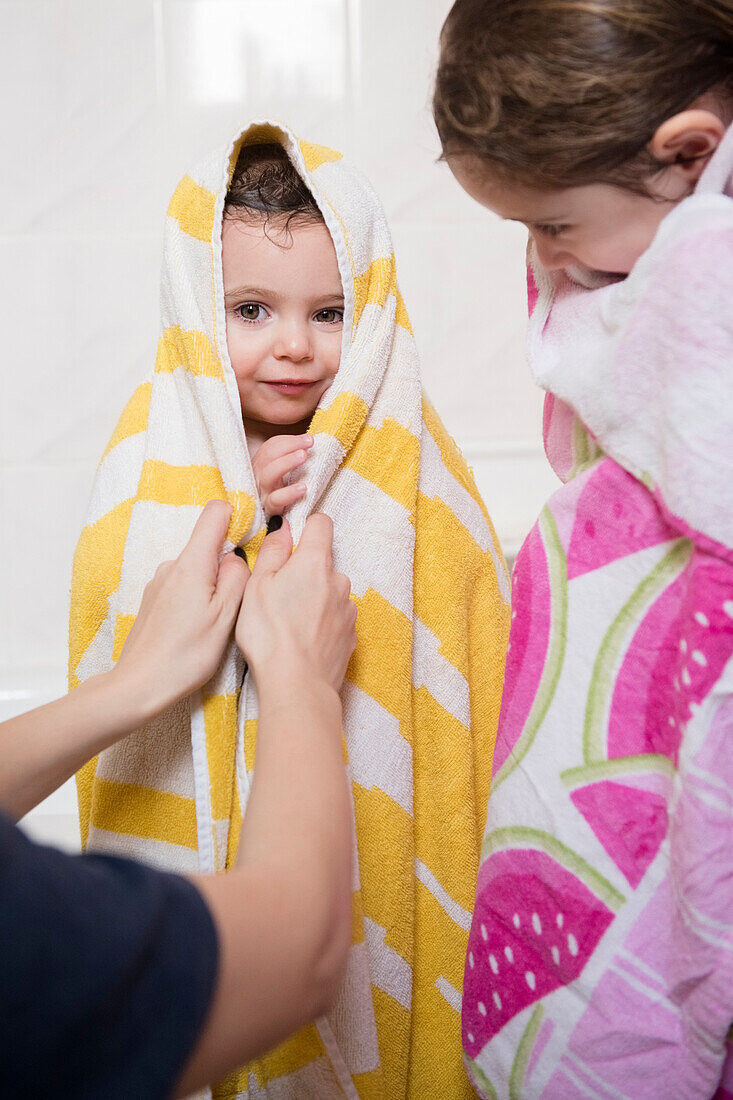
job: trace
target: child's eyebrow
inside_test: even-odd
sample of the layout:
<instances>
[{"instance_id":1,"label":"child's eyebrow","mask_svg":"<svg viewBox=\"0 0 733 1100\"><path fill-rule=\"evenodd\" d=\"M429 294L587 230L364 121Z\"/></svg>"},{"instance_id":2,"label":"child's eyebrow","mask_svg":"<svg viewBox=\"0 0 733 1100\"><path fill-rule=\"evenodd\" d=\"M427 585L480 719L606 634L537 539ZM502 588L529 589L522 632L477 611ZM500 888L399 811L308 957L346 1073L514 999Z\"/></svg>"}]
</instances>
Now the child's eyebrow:
<instances>
[{"instance_id":1,"label":"child's eyebrow","mask_svg":"<svg viewBox=\"0 0 733 1100\"><path fill-rule=\"evenodd\" d=\"M259 287L251 286L241 286L229 290L225 292L225 301L250 297L266 297L275 298L279 296L276 292Z\"/></svg>"},{"instance_id":2,"label":"child's eyebrow","mask_svg":"<svg viewBox=\"0 0 733 1100\"><path fill-rule=\"evenodd\" d=\"M266 298L272 300L277 300L287 296L271 289L253 286L243 286L233 288L225 292L225 303L250 298ZM313 297L312 301L326 301L344 304L344 296L340 287L339 290L332 293L328 292Z\"/></svg>"}]
</instances>

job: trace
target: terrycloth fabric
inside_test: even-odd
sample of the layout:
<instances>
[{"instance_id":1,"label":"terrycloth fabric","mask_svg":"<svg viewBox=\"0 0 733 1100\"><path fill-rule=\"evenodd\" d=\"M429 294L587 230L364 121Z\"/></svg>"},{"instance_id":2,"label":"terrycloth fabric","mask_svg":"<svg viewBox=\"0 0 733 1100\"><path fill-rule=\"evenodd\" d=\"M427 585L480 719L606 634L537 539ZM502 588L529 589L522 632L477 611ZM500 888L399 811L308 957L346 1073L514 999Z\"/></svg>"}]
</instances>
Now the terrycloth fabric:
<instances>
[{"instance_id":1,"label":"terrycloth fabric","mask_svg":"<svg viewBox=\"0 0 733 1100\"><path fill-rule=\"evenodd\" d=\"M733 1063L725 1070L726 1038L733 1016L733 206L730 189L733 143L731 130L695 193L673 210L627 279L592 289L561 273L553 277L536 266L528 352L535 379L546 388L545 439L548 458L565 484L552 496L518 556L513 579L513 621L492 788L464 981L463 1034L467 1064L481 1096L495 1098L686 1100L732 1095Z\"/></svg>"},{"instance_id":2,"label":"terrycloth fabric","mask_svg":"<svg viewBox=\"0 0 733 1100\"><path fill-rule=\"evenodd\" d=\"M334 240L346 302L341 368L311 423L315 441L306 466L307 498L288 514L296 542L309 512L321 510L334 519L336 566L350 577L358 610L358 643L343 692L345 739L352 782L357 856L353 889L353 945L343 986L334 1013L214 1090L218 1097L455 1099L473 1095L461 1061L459 1015L464 961L500 697L508 626L508 581L500 551L470 472L422 393L413 335L397 286L390 232L369 183L331 150L299 141L285 129L258 123L180 182L168 210L162 289L162 332L154 374L132 395L100 466L88 519L75 558L71 629L71 684L111 666L134 619L144 586L160 561L180 552L206 500L225 497L235 505L229 540L245 546L251 563L265 531L249 460L237 390L226 347L221 266L221 226L224 197L242 140L281 142L315 196ZM88 847L121 851L169 869L221 871L232 865L255 762L257 697L233 647L207 689L90 763L79 776L81 820Z\"/></svg>"}]
</instances>

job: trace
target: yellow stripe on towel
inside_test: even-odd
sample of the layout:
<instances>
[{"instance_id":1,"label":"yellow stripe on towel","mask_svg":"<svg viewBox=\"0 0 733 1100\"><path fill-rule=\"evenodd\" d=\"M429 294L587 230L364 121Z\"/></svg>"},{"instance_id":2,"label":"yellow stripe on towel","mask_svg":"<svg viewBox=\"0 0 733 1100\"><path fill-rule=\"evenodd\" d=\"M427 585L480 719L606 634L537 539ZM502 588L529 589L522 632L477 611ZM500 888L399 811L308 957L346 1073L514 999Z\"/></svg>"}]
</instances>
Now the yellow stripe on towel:
<instances>
[{"instance_id":1,"label":"yellow stripe on towel","mask_svg":"<svg viewBox=\"0 0 733 1100\"><path fill-rule=\"evenodd\" d=\"M364 423L368 410L366 403L357 395L347 392L338 394L327 408L317 410L313 416L309 430L311 434L321 432L329 434L336 438L347 451L351 447Z\"/></svg>"},{"instance_id":2,"label":"yellow stripe on towel","mask_svg":"<svg viewBox=\"0 0 733 1100\"><path fill-rule=\"evenodd\" d=\"M214 351L208 336L196 330L182 330L177 324L166 328L159 340L155 368L156 373L171 373L180 367L197 376L223 380L223 371L220 360Z\"/></svg>"},{"instance_id":3,"label":"yellow stripe on towel","mask_svg":"<svg viewBox=\"0 0 733 1100\"><path fill-rule=\"evenodd\" d=\"M192 237L205 242L212 242L216 196L213 192L199 185L190 176L185 175L174 192L167 211L168 215L177 221L183 231Z\"/></svg>"},{"instance_id":4,"label":"yellow stripe on towel","mask_svg":"<svg viewBox=\"0 0 733 1100\"><path fill-rule=\"evenodd\" d=\"M109 599L120 583L124 545L132 512L133 500L127 500L118 505L94 523L83 528L74 557L72 576L72 587L74 595L71 606L69 634L69 679L71 689L78 684L77 671L79 663L107 615Z\"/></svg>"},{"instance_id":5,"label":"yellow stripe on towel","mask_svg":"<svg viewBox=\"0 0 733 1100\"><path fill-rule=\"evenodd\" d=\"M357 646L352 656L347 672L347 678L356 686L374 699L399 721L403 736L409 737L410 702L410 646L412 627L406 616L371 588L363 597L353 597L357 610ZM385 656L389 667L388 674L385 669Z\"/></svg>"},{"instance_id":6,"label":"yellow stripe on towel","mask_svg":"<svg viewBox=\"0 0 733 1100\"><path fill-rule=\"evenodd\" d=\"M372 483L411 512L414 505L419 468L420 444L416 436L392 418L387 418L379 428L366 424L360 432L345 464L350 469Z\"/></svg>"},{"instance_id":7,"label":"yellow stripe on towel","mask_svg":"<svg viewBox=\"0 0 733 1100\"><path fill-rule=\"evenodd\" d=\"M118 613L115 618L115 626L112 657L113 662L117 662L136 618L135 614L128 614Z\"/></svg>"},{"instance_id":8,"label":"yellow stripe on towel","mask_svg":"<svg viewBox=\"0 0 733 1100\"><path fill-rule=\"evenodd\" d=\"M178 845L196 850L197 838L195 804L193 800L169 792L132 784L123 784L112 780L96 777L91 819L93 827L111 832Z\"/></svg>"},{"instance_id":9,"label":"yellow stripe on towel","mask_svg":"<svg viewBox=\"0 0 733 1100\"><path fill-rule=\"evenodd\" d=\"M299 145L306 167L309 172L313 172L324 163L335 162L342 159L341 153L326 146L316 144L301 140Z\"/></svg>"},{"instance_id":10,"label":"yellow stripe on towel","mask_svg":"<svg viewBox=\"0 0 733 1100\"><path fill-rule=\"evenodd\" d=\"M146 382L137 387L124 409L120 417L116 427L102 456L102 461L113 448L124 439L144 431L147 426L149 409L152 391L152 383Z\"/></svg>"},{"instance_id":11,"label":"yellow stripe on towel","mask_svg":"<svg viewBox=\"0 0 733 1100\"><path fill-rule=\"evenodd\" d=\"M411 327L404 302L397 286L396 267L394 256L382 257L373 260L364 272L354 277L354 308L353 325L355 329L367 304L376 304L383 307L389 295L394 295L396 303L395 323L412 333Z\"/></svg>"},{"instance_id":12,"label":"yellow stripe on towel","mask_svg":"<svg viewBox=\"0 0 733 1100\"><path fill-rule=\"evenodd\" d=\"M236 723L239 692L229 694L206 695L203 702L207 752L210 780L212 807L212 814L215 820L229 819L232 812L232 802L234 775Z\"/></svg>"}]
</instances>

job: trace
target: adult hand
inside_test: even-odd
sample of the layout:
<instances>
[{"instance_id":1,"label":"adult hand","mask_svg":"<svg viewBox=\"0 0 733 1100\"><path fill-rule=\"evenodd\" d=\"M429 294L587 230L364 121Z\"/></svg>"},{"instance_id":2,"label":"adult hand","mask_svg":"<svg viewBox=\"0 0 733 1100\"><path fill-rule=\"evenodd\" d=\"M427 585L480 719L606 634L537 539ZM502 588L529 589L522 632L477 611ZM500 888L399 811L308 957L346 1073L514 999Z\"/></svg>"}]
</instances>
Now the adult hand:
<instances>
[{"instance_id":1,"label":"adult hand","mask_svg":"<svg viewBox=\"0 0 733 1100\"><path fill-rule=\"evenodd\" d=\"M0 806L18 820L92 757L142 725L179 698L201 686L214 674L238 612L249 574L245 563L230 553L219 562L219 554L231 513L230 506L221 500L207 504L188 543L176 561L162 564L145 590L140 609L118 661L110 671L90 678L65 697L2 723L0 727Z\"/></svg>"},{"instance_id":2,"label":"adult hand","mask_svg":"<svg viewBox=\"0 0 733 1100\"><path fill-rule=\"evenodd\" d=\"M249 574L245 563L232 553L218 559L231 514L231 506L223 501L211 501L205 507L186 546L176 560L161 564L145 589L139 611L116 666L116 675L130 680L155 712L193 691L209 680L215 672L237 616Z\"/></svg>"},{"instance_id":3,"label":"adult hand","mask_svg":"<svg viewBox=\"0 0 733 1100\"><path fill-rule=\"evenodd\" d=\"M292 669L306 669L311 676L326 683L336 691L340 689L350 657L356 645L356 607L350 599L350 582L346 576L335 571L333 563L333 524L328 516L316 514L308 518L298 548L292 554L292 539L288 523L265 538L244 595L235 633L236 639L257 681L265 674L279 676L285 685Z\"/></svg>"}]
</instances>

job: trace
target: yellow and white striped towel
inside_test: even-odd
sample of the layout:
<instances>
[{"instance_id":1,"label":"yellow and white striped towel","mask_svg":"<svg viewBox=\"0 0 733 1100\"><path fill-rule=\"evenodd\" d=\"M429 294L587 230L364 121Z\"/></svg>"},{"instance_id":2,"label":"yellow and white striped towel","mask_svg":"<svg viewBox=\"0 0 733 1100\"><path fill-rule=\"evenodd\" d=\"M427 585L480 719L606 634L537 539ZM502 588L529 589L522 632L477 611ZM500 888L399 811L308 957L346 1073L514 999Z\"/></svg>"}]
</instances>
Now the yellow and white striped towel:
<instances>
[{"instance_id":1,"label":"yellow and white striped towel","mask_svg":"<svg viewBox=\"0 0 733 1100\"><path fill-rule=\"evenodd\" d=\"M179 183L168 209L162 282L162 331L153 376L134 391L102 459L74 563L70 635L71 687L114 663L136 614L144 586L160 561L180 552L206 500L225 497L234 507L228 539L246 547L250 563L265 533L246 444L237 389L227 353L221 265L221 224L225 194L242 142L279 141L312 191L334 241L347 304L340 370L311 422L315 441L306 466L307 497L289 515L296 542L309 512L322 510L334 520L336 566L350 577L358 611L358 642L343 691L345 739L353 793L356 852L353 889L353 946L335 1012L212 1090L214 1098L253 1097L384 1100L452 1100L473 1095L461 1063L460 1006L464 963L498 715L508 628L508 582L500 549L468 468L423 394L412 331L397 285L393 249L382 209L368 182L330 149L300 141L285 127L257 122ZM257 697L233 645L211 684L85 766L78 778L83 840L91 849L122 852L176 872L224 871L234 859L255 760Z\"/></svg>"}]
</instances>

